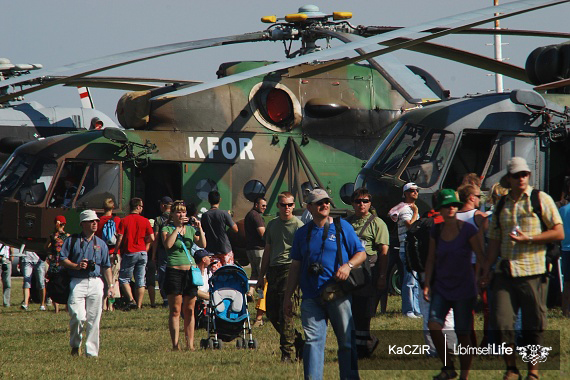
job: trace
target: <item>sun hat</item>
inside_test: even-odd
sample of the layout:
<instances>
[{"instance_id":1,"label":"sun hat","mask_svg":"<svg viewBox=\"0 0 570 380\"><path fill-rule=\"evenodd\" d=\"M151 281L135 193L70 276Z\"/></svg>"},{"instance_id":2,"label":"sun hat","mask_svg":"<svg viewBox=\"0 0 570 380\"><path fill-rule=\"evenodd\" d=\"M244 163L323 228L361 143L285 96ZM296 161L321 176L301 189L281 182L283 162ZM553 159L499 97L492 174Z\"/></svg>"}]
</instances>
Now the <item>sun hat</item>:
<instances>
[{"instance_id":1,"label":"sun hat","mask_svg":"<svg viewBox=\"0 0 570 380\"><path fill-rule=\"evenodd\" d=\"M410 183L406 183L403 187L403 193L404 193L409 190L417 190L418 188L418 187L415 183L411 182Z\"/></svg>"},{"instance_id":2,"label":"sun hat","mask_svg":"<svg viewBox=\"0 0 570 380\"><path fill-rule=\"evenodd\" d=\"M85 210L80 213L79 222L81 223L85 221L88 221L99 220L99 219L95 211L91 210Z\"/></svg>"},{"instance_id":3,"label":"sun hat","mask_svg":"<svg viewBox=\"0 0 570 380\"><path fill-rule=\"evenodd\" d=\"M460 208L464 205L458 200L457 195L454 189L443 189L438 192L437 198L437 206L436 211L446 206L455 206Z\"/></svg>"}]
</instances>

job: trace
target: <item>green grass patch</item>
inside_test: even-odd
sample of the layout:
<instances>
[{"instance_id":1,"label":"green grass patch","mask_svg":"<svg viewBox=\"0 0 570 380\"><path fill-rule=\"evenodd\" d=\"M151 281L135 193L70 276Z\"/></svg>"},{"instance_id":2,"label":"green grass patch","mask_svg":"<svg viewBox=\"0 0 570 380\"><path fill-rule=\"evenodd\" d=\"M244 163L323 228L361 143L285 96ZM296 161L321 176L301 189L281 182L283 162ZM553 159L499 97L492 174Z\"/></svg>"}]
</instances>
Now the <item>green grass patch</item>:
<instances>
[{"instance_id":1,"label":"green grass patch","mask_svg":"<svg viewBox=\"0 0 570 380\"><path fill-rule=\"evenodd\" d=\"M21 310L19 306L22 299L22 278L12 278L12 308L0 308L0 378L36 379L134 379L189 378L193 380L210 378L245 379L300 379L304 376L302 364L281 364L278 335L269 322L263 326L252 330L259 343L259 350L237 350L234 342L225 342L222 350L206 351L198 349L194 352L172 352L168 328L168 310L161 308L151 309L147 298L143 310L127 312L104 312L101 323L101 345L99 358L70 357L68 315L64 310L56 315L50 306L47 312L40 312L38 304L30 304L30 311ZM543 371L540 379L568 379L570 375L568 319L563 318L559 310L549 310L549 329L561 330L561 372ZM410 320L400 314L400 297L389 297L388 314L375 316L372 322L372 330L420 330L422 319ZM431 379L437 371L418 371L406 370L394 371L361 371L361 379ZM325 379L338 379L338 366L336 358L336 340L333 333L329 328L325 361ZM472 371L470 379L502 379L502 371ZM199 340L207 336L206 330L197 330L195 347L199 347ZM482 329L482 314L476 316L476 329ZM250 314L255 315L254 305L250 304ZM406 362L402 359L401 368L406 368Z\"/></svg>"}]
</instances>

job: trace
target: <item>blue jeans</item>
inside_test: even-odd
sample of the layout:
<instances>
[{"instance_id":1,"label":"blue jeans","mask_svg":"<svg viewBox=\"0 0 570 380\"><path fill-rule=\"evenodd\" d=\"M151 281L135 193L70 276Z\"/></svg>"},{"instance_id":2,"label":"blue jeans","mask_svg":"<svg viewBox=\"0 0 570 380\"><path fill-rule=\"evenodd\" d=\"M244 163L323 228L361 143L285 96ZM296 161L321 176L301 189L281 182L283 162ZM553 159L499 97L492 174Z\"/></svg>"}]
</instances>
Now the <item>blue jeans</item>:
<instances>
[{"instance_id":1,"label":"blue jeans","mask_svg":"<svg viewBox=\"0 0 570 380\"><path fill-rule=\"evenodd\" d=\"M418 282L414 276L418 277L416 272L409 272L406 268L405 247L402 245L400 245L399 255L401 260L404 274L403 278L402 289L402 312L404 315L412 311L416 315L421 315L419 303L419 286Z\"/></svg>"},{"instance_id":2,"label":"blue jeans","mask_svg":"<svg viewBox=\"0 0 570 380\"><path fill-rule=\"evenodd\" d=\"M119 283L124 284L128 284L133 276L134 272L135 288L145 287L145 274L147 259L147 254L144 250L140 252L124 254L123 253L121 261L121 267L119 273Z\"/></svg>"},{"instance_id":3,"label":"blue jeans","mask_svg":"<svg viewBox=\"0 0 570 380\"><path fill-rule=\"evenodd\" d=\"M305 379L318 380L323 379L324 356L327 331L327 322L329 318L339 345L337 351L340 375L340 379L359 379L358 362L354 336L354 327L351 309L351 296L345 296L325 304L320 298L303 299L301 306L301 318L306 340L303 350L304 374Z\"/></svg>"}]
</instances>

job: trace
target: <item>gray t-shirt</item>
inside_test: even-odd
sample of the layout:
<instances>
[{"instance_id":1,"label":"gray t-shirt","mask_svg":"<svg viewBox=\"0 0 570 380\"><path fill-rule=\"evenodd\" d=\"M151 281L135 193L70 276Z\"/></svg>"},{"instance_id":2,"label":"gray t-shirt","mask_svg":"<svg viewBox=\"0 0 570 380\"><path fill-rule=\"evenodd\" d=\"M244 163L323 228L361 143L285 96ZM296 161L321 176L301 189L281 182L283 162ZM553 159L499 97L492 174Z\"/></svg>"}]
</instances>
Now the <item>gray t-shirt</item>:
<instances>
[{"instance_id":1,"label":"gray t-shirt","mask_svg":"<svg viewBox=\"0 0 570 380\"><path fill-rule=\"evenodd\" d=\"M216 209L210 209L202 215L201 223L206 237L207 245L206 250L214 254L226 254L232 251L230 242L226 232L227 227L233 227L235 224L227 211Z\"/></svg>"},{"instance_id":2,"label":"gray t-shirt","mask_svg":"<svg viewBox=\"0 0 570 380\"><path fill-rule=\"evenodd\" d=\"M266 244L271 245L270 260L269 265L272 266L287 264L291 264L290 252L296 230L304 225L298 218L294 217L286 221L282 220L278 217L270 221L267 226L264 236Z\"/></svg>"}]
</instances>

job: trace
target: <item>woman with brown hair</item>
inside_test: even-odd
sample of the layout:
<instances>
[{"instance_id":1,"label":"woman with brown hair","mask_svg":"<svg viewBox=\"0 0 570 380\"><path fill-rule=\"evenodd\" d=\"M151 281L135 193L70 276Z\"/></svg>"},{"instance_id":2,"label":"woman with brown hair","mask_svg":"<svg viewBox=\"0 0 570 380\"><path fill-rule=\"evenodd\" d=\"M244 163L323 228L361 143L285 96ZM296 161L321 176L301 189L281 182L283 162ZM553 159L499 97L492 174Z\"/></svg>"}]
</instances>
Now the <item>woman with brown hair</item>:
<instances>
[{"instance_id":1,"label":"woman with brown hair","mask_svg":"<svg viewBox=\"0 0 570 380\"><path fill-rule=\"evenodd\" d=\"M165 248L167 252L167 265L165 277L165 290L167 294L170 312L169 319L169 327L172 343L172 350L179 351L179 322L181 310L184 314L184 331L187 350L194 350L194 310L198 287L192 282L192 267L197 265L190 252L194 243L202 248L206 246L206 238L199 222L195 217L191 220L187 217L186 204L182 201L175 201L171 209L171 224L164 227L161 231Z\"/></svg>"}]
</instances>

